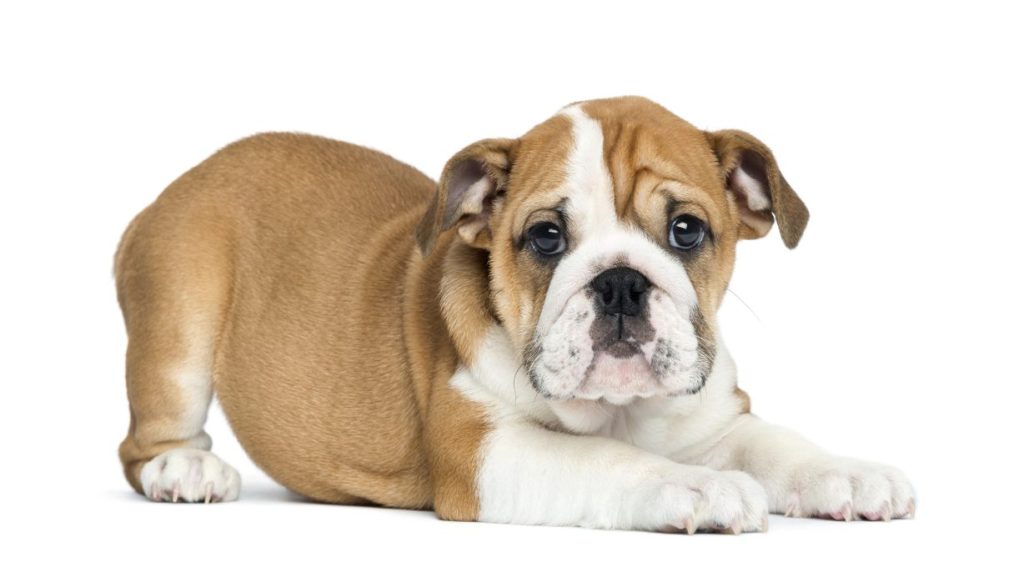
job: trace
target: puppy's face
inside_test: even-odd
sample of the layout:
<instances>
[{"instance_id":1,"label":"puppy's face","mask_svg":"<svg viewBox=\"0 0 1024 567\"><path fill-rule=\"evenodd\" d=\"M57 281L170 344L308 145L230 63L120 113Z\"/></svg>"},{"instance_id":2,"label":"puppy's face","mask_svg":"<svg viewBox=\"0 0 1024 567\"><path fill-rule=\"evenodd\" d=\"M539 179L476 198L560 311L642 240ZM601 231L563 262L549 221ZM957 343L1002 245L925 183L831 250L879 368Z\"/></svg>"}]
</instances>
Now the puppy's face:
<instances>
[{"instance_id":1,"label":"puppy's face","mask_svg":"<svg viewBox=\"0 0 1024 567\"><path fill-rule=\"evenodd\" d=\"M524 367L536 391L554 400L603 400L617 404L651 396L695 393L703 387L715 355L714 317L731 275L737 238L761 236L771 227L773 208L788 243L795 244L806 220L806 210L781 178L769 151L749 135L733 132L709 134L699 130L645 99L627 98L586 102L569 107L517 140L489 140L470 147L451 161L442 180L441 200L424 221L458 227L460 235L468 244L489 250L491 304L496 315L521 352ZM787 207L785 222L778 209Z\"/></svg>"}]
</instances>

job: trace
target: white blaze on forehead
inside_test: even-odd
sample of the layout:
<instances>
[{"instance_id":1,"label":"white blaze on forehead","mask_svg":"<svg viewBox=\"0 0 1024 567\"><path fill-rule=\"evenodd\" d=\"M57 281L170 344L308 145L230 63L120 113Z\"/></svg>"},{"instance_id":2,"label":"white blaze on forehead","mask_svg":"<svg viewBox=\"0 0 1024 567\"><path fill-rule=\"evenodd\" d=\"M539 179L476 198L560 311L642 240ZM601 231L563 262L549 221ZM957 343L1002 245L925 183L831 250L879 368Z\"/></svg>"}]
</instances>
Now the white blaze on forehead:
<instances>
[{"instance_id":1,"label":"white blaze on forehead","mask_svg":"<svg viewBox=\"0 0 1024 567\"><path fill-rule=\"evenodd\" d=\"M614 187L604 154L604 139L601 123L587 115L578 104L562 110L560 114L572 120L573 148L567 160L566 177L561 191L566 197L566 212L572 249L559 261L548 290L536 330L541 336L548 332L572 296L581 290L600 272L618 263L639 270L656 286L667 292L683 316L688 316L696 301L696 295L688 276L679 262L640 230L623 224L616 213Z\"/></svg>"},{"instance_id":2,"label":"white blaze on forehead","mask_svg":"<svg viewBox=\"0 0 1024 567\"><path fill-rule=\"evenodd\" d=\"M614 201L614 185L604 157L604 139L601 124L584 112L579 104L564 108L559 114L568 117L572 123L573 146L567 160L564 188L566 194L566 215L570 224L571 237L578 242L575 247L578 251L582 243L603 231L608 231L618 223ZM564 307L571 295L556 290L566 288L564 280L567 273L590 279L587 254L570 254L564 258L551 283L538 324L538 331L546 333ZM564 265L569 258L575 258L573 265ZM571 286L579 289L575 281Z\"/></svg>"},{"instance_id":3,"label":"white blaze on forehead","mask_svg":"<svg viewBox=\"0 0 1024 567\"><path fill-rule=\"evenodd\" d=\"M574 145L568 159L565 186L568 190L567 215L576 233L576 238L583 238L614 226L618 221L615 209L614 190L612 179L605 160L603 134L601 124L586 114L578 104L563 110L560 114L569 117L572 123Z\"/></svg>"}]
</instances>

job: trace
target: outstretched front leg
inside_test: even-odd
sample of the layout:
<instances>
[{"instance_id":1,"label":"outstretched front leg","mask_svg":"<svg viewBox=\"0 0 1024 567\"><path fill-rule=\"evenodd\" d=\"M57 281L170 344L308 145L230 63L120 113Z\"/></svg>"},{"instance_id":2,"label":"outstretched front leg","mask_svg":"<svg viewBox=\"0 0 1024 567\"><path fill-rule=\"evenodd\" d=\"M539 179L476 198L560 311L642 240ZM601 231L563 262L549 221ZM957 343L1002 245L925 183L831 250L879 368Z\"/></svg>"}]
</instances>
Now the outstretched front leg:
<instances>
[{"instance_id":1,"label":"outstretched front leg","mask_svg":"<svg viewBox=\"0 0 1024 567\"><path fill-rule=\"evenodd\" d=\"M745 471L759 481L767 492L771 512L795 516L828 518L848 521L856 519L883 520L914 517L916 503L913 489L905 474L893 467L829 454L793 431L765 422L753 415L746 414L739 417L727 435L699 458L697 462L713 468Z\"/></svg>"},{"instance_id":2,"label":"outstretched front leg","mask_svg":"<svg viewBox=\"0 0 1024 567\"><path fill-rule=\"evenodd\" d=\"M440 517L502 523L689 532L700 530L729 532L762 531L767 528L767 503L764 491L754 479L742 472L714 470L706 467L681 464L615 440L601 437L574 435L550 430L536 423L516 418L506 418L495 424L479 448L479 469L472 475L447 474L447 478L463 477L467 485L461 490L471 490L479 498L475 515L459 517L450 512L451 487L436 494L435 509ZM437 455L434 463L436 471L439 464ZM450 442L447 450L454 455Z\"/></svg>"}]
</instances>

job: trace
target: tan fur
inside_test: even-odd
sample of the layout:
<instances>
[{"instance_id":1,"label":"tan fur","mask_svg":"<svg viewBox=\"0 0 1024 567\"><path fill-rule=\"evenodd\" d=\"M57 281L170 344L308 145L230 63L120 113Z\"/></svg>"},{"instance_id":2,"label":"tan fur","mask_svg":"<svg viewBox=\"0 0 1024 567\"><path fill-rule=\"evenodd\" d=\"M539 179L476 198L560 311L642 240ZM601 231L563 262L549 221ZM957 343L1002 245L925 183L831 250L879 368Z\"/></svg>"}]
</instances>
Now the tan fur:
<instances>
[{"instance_id":1,"label":"tan fur","mask_svg":"<svg viewBox=\"0 0 1024 567\"><path fill-rule=\"evenodd\" d=\"M233 143L178 179L128 226L115 260L118 292L129 336L126 373L132 421L120 451L127 479L138 492L141 465L169 448L211 446L201 424L212 390L218 395L235 433L253 460L271 476L294 491L320 501L435 509L441 518L472 521L477 515L476 477L480 445L488 427L482 408L457 394L447 383L460 364L471 365L483 334L497 322L523 347L536 324L551 272L525 256L516 243L532 213L551 207L572 145L570 120L557 115L516 140L490 139L469 146L447 163L440 187L414 169L380 153L349 144L306 135L266 134ZM716 311L731 274L737 239L752 235L742 222L742 207L725 187L740 152L755 151L765 166L783 236L794 245L806 221L805 210L783 180L769 152L747 134L701 132L648 100L625 98L586 103L584 110L602 123L619 214L660 240L667 225L663 191L672 191L682 211L700 212L717 236L713 251L688 267L703 310ZM493 192L477 207L449 199L448 184L468 162L493 180ZM182 389L180 376L188 376L197 387ZM750 400L736 390L747 409Z\"/></svg>"},{"instance_id":2,"label":"tan fur","mask_svg":"<svg viewBox=\"0 0 1024 567\"><path fill-rule=\"evenodd\" d=\"M726 188L731 171L737 167L742 151L755 152L766 168L773 198L782 205L775 208L788 242L798 240L807 220L806 209L783 179L769 149L750 135L737 131L705 133L652 102L637 96L582 102L583 110L602 125L607 165L613 181L618 215L647 232L657 242L664 242L670 217L665 209L666 193L681 204L671 215L692 213L708 221L715 238L714 245L687 267L703 313L715 313L723 300L734 265L737 240L756 237L743 222L743 203ZM420 230L421 242L428 241L436 232L461 222L441 223L437 211L445 207L447 173L466 160L478 160L493 178L499 194L488 214L494 246L489 246L493 303L496 315L521 350L526 347L532 336L553 270L539 264L530 254L515 246L529 221L534 222L559 202L558 190L565 174L565 162L573 144L569 118L557 115L532 129L515 142L487 140L469 146L448 162L434 211L434 232Z\"/></svg>"},{"instance_id":3,"label":"tan fur","mask_svg":"<svg viewBox=\"0 0 1024 567\"><path fill-rule=\"evenodd\" d=\"M689 212L707 221L717 240L686 269L694 286L703 312L714 313L722 301L734 265L738 218L722 183L716 158L704 141L704 133L661 107L635 97L585 103L584 110L601 122L604 131L606 159L615 184L617 207L620 215L633 221L660 243L667 238L667 227L672 217ZM679 208L667 213L665 208L666 194L680 202ZM669 180L679 185L665 185Z\"/></svg>"},{"instance_id":4,"label":"tan fur","mask_svg":"<svg viewBox=\"0 0 1024 567\"><path fill-rule=\"evenodd\" d=\"M751 409L751 401L749 395L743 390L737 387L736 387L734 391L734 395L740 400L740 409L741 413L750 413Z\"/></svg>"},{"instance_id":5,"label":"tan fur","mask_svg":"<svg viewBox=\"0 0 1024 567\"><path fill-rule=\"evenodd\" d=\"M425 508L433 502L423 431L435 374L450 374L457 360L432 297L422 297L438 287L441 270L422 263L411 235L436 187L426 176L386 156L360 147L309 136L274 134L254 137L229 146L173 183L132 225L123 238L116 265L119 294L129 333L128 382L133 421L121 452L128 478L137 490L140 465L165 449L191 443L174 429L183 405L173 379L186 336L212 344L212 372L216 390L236 435L256 463L282 484L313 499L330 502L371 501L390 506ZM403 331L403 315L430 344L409 344Z\"/></svg>"}]
</instances>

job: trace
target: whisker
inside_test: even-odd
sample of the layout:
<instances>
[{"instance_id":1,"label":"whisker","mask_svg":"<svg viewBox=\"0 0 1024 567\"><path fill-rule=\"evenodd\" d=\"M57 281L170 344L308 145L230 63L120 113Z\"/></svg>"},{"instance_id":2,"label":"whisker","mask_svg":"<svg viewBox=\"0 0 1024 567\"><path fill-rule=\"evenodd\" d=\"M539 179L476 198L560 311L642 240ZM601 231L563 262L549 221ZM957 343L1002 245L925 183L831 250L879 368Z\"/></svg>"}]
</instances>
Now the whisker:
<instances>
[{"instance_id":1,"label":"whisker","mask_svg":"<svg viewBox=\"0 0 1024 567\"><path fill-rule=\"evenodd\" d=\"M727 291L737 298L740 302L754 317L759 323L763 323L759 317L753 309L735 292L731 288L727 288Z\"/></svg>"},{"instance_id":2,"label":"whisker","mask_svg":"<svg viewBox=\"0 0 1024 567\"><path fill-rule=\"evenodd\" d=\"M514 398L513 405L518 405L517 388L516 389L518 375L521 370L525 370L525 366L521 363L514 372L513 377L513 396Z\"/></svg>"}]
</instances>

